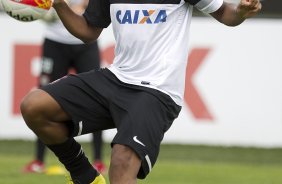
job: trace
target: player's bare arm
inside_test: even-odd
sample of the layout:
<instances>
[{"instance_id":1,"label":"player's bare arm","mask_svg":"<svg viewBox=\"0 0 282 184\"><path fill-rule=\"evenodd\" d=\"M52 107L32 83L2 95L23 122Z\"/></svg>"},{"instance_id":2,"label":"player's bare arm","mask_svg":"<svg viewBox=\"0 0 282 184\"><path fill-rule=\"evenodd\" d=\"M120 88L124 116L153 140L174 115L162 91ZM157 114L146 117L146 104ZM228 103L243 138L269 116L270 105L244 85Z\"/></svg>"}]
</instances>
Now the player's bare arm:
<instances>
[{"instance_id":1,"label":"player's bare arm","mask_svg":"<svg viewBox=\"0 0 282 184\"><path fill-rule=\"evenodd\" d=\"M261 10L262 6L259 0L241 0L239 4L238 5L230 3L224 2L220 9L215 12L211 13L211 17L212 16L220 22L226 25L231 26L236 26L240 24L246 19L251 17L255 15Z\"/></svg>"},{"instance_id":2,"label":"player's bare arm","mask_svg":"<svg viewBox=\"0 0 282 184\"><path fill-rule=\"evenodd\" d=\"M83 16L75 13L67 4L64 0L55 0L53 4L53 6L64 25L71 34L72 34L86 43L89 43L93 41L97 40L103 29L101 28L97 28L89 25Z\"/></svg>"}]
</instances>

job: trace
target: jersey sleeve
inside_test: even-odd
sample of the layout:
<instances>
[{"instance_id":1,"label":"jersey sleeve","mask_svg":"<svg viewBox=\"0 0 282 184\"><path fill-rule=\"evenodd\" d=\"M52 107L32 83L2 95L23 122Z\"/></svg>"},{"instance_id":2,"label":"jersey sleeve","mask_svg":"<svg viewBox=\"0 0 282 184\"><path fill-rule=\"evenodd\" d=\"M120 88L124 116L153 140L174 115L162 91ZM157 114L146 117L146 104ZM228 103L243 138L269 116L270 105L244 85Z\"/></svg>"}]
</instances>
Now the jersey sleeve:
<instances>
[{"instance_id":1,"label":"jersey sleeve","mask_svg":"<svg viewBox=\"0 0 282 184\"><path fill-rule=\"evenodd\" d=\"M208 13L206 14L212 13L216 11L222 6L223 2L223 0L187 0L185 1L192 5L196 7L199 10L204 13Z\"/></svg>"},{"instance_id":2,"label":"jersey sleeve","mask_svg":"<svg viewBox=\"0 0 282 184\"><path fill-rule=\"evenodd\" d=\"M110 13L110 4L109 0L89 0L88 6L87 7L83 15L88 23L89 24L96 27L104 28L108 27L111 22Z\"/></svg>"}]
</instances>

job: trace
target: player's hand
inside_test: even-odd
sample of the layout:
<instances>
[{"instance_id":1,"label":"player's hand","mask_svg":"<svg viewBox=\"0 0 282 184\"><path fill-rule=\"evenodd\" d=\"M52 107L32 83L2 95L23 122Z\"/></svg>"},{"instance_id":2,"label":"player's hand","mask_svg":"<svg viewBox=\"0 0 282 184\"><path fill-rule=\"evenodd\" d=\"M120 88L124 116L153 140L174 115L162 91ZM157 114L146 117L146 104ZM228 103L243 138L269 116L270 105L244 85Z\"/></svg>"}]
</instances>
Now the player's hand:
<instances>
[{"instance_id":1,"label":"player's hand","mask_svg":"<svg viewBox=\"0 0 282 184\"><path fill-rule=\"evenodd\" d=\"M237 12L241 17L245 19L248 18L249 18L255 15L261 10L262 6L259 0L241 0L238 6L237 7Z\"/></svg>"}]
</instances>

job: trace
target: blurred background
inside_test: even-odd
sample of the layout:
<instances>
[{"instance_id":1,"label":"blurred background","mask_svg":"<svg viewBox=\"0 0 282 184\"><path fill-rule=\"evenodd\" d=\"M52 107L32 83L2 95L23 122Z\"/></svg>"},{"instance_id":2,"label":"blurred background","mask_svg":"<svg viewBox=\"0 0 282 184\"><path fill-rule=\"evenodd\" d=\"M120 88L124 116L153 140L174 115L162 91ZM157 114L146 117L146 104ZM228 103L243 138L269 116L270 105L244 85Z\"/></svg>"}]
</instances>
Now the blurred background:
<instances>
[{"instance_id":1,"label":"blurred background","mask_svg":"<svg viewBox=\"0 0 282 184\"><path fill-rule=\"evenodd\" d=\"M264 0L261 13L252 19L247 20L241 25L237 27L227 27L218 23L213 19L195 10L190 33L190 52L186 80L185 103L180 115L166 135L162 145L159 160L146 181L140 181L140 183L163 184L169 183L183 184L282 184L282 178L282 33L282 1L276 0ZM17 21L11 18L4 12L0 10L0 67L1 71L0 84L0 184L39 183L64 183L64 178L60 176L36 175L28 175L21 173L21 167L33 157L35 136L25 125L19 111L19 105L21 100L28 91L36 87L40 68L41 45L43 40L43 33L46 25L39 21L25 23ZM101 51L102 65L107 66L112 62L114 53L114 39L110 26L102 34L98 41ZM109 130L104 133L105 144L104 149L105 157L109 165L110 149L109 143L115 134L115 130ZM89 136L86 135L77 139L82 142L86 151L89 151ZM48 154L48 164L50 165L58 163L52 154ZM237 4L237 0L228 0Z\"/></svg>"}]
</instances>

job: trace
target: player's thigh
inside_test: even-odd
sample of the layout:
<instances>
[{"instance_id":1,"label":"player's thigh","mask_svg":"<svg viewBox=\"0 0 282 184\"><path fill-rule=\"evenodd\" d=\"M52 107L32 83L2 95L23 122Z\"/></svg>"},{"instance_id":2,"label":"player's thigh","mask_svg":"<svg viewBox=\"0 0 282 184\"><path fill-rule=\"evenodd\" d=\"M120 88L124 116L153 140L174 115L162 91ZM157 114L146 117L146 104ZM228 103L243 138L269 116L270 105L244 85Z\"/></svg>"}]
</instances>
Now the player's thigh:
<instances>
[{"instance_id":1,"label":"player's thigh","mask_svg":"<svg viewBox=\"0 0 282 184\"><path fill-rule=\"evenodd\" d=\"M44 91L40 89L36 89L27 94L24 98L21 105L21 109L24 116L27 116L33 118L43 118L49 121L60 122L67 121L71 118L65 112L54 98Z\"/></svg>"},{"instance_id":2,"label":"player's thigh","mask_svg":"<svg viewBox=\"0 0 282 184\"><path fill-rule=\"evenodd\" d=\"M65 112L70 116L73 123L72 131L71 132L71 136L77 136L105 129L114 128L114 124L109 111L107 107L108 105L107 99L95 88L94 88L81 79L79 75L69 75L48 85L42 87L42 89L51 95L60 105ZM99 74L93 73L89 73L89 80L99 81Z\"/></svg>"},{"instance_id":3,"label":"player's thigh","mask_svg":"<svg viewBox=\"0 0 282 184\"><path fill-rule=\"evenodd\" d=\"M160 145L165 133L169 128L174 120L177 116L180 110L178 106L173 102L171 98L164 94L158 91L152 89L148 89L149 93L145 91L144 92L130 93L124 99L120 99L117 101L120 107L126 108L126 111L122 111L125 113L119 113L115 119L118 123L118 132L113 140L112 144L123 144L128 146L132 148L137 154L141 160L141 167L138 174L138 178L145 178L148 173L150 172L156 161L159 153Z\"/></svg>"}]
</instances>

